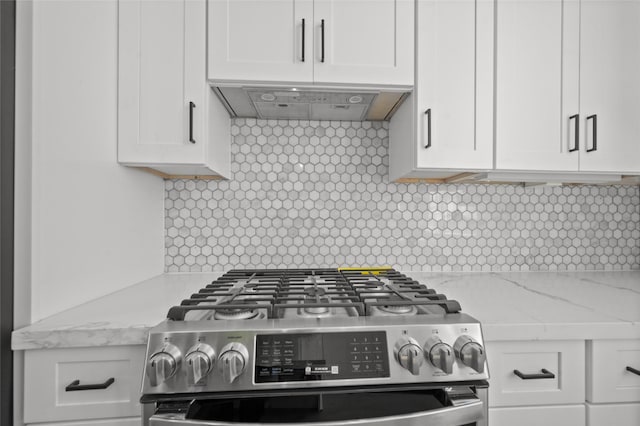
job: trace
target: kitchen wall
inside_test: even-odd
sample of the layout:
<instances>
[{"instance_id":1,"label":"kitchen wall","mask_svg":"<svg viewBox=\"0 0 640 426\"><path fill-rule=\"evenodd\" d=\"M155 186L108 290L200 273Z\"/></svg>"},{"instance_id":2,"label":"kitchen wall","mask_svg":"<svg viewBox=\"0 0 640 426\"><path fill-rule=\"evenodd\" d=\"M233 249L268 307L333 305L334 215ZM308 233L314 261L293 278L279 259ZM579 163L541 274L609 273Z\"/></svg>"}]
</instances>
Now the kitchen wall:
<instances>
[{"instance_id":1,"label":"kitchen wall","mask_svg":"<svg viewBox=\"0 0 640 426\"><path fill-rule=\"evenodd\" d=\"M15 328L23 326L87 301L97 298L163 272L163 181L149 174L117 164L117 114L118 2L112 0L98 2L56 1L16 2L16 93L15 280Z\"/></svg>"},{"instance_id":2,"label":"kitchen wall","mask_svg":"<svg viewBox=\"0 0 640 426\"><path fill-rule=\"evenodd\" d=\"M165 184L165 267L167 271L206 271L248 267L331 267L341 265L390 265L403 270L452 271L493 271L616 269L640 269L640 192L638 186L540 186L461 184L456 185L404 184L388 183L388 122L368 122L290 121L235 119L232 126L232 181L167 180Z\"/></svg>"}]
</instances>

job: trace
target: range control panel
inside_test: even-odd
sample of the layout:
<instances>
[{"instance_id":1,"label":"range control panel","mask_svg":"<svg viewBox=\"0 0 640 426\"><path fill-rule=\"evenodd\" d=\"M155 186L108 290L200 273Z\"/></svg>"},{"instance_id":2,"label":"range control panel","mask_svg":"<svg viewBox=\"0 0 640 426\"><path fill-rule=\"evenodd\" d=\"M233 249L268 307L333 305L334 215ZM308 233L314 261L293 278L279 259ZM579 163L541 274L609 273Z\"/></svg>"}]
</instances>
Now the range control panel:
<instances>
[{"instance_id":1,"label":"range control panel","mask_svg":"<svg viewBox=\"0 0 640 426\"><path fill-rule=\"evenodd\" d=\"M393 317L385 317L382 325L376 323L377 319L354 320L352 326L309 323L280 320L261 329L247 322L243 329L211 330L208 324L192 324L188 322L167 322L156 327L150 332L143 383L143 394L153 394L242 391L255 389L312 388L391 384L452 382L486 380L489 375L480 324L467 315L448 316L449 324L429 323L418 316L412 321L400 316L393 325Z\"/></svg>"},{"instance_id":2,"label":"range control panel","mask_svg":"<svg viewBox=\"0 0 640 426\"><path fill-rule=\"evenodd\" d=\"M255 383L289 382L369 378L385 378L390 376L386 333L382 331L364 331L366 332L330 333L266 334L256 335L255 374Z\"/></svg>"}]
</instances>

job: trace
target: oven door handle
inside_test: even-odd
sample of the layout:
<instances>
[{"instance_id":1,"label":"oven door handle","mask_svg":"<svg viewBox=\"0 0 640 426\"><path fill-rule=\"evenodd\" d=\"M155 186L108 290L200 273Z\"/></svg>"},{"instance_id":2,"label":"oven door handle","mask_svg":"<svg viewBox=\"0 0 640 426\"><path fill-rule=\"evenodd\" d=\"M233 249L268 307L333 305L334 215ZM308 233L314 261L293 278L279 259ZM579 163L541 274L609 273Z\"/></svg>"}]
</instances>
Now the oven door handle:
<instances>
[{"instance_id":1,"label":"oven door handle","mask_svg":"<svg viewBox=\"0 0 640 426\"><path fill-rule=\"evenodd\" d=\"M395 426L439 426L462 425L477 422L484 418L484 409L482 400L475 398L453 406L443 408L400 415L337 421L325 422L291 423L269 423L269 426L347 426L362 425ZM150 426L254 426L262 423L228 422L201 420L193 420L185 419L185 414L164 413L155 415L150 418Z\"/></svg>"}]
</instances>

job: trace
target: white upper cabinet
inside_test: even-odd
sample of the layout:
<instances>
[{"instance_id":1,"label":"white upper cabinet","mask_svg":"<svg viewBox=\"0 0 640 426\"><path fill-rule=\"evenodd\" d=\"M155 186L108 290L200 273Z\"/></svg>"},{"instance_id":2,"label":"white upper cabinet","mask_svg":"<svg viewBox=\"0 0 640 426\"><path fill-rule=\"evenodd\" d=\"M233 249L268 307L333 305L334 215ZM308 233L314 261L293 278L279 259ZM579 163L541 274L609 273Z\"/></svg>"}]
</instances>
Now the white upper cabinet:
<instances>
[{"instance_id":1,"label":"white upper cabinet","mask_svg":"<svg viewBox=\"0 0 640 426\"><path fill-rule=\"evenodd\" d=\"M313 19L313 0L209 0L209 79L216 80L292 81L300 82L311 81L313 77L313 65L314 57L312 49Z\"/></svg>"},{"instance_id":2,"label":"white upper cabinet","mask_svg":"<svg viewBox=\"0 0 640 426\"><path fill-rule=\"evenodd\" d=\"M229 163L228 141L229 117L218 102L211 102L212 94L206 80L206 0L166 0L162 1L120 0L119 6L118 141L118 161L124 165L149 167L170 175L228 175Z\"/></svg>"},{"instance_id":3,"label":"white upper cabinet","mask_svg":"<svg viewBox=\"0 0 640 426\"><path fill-rule=\"evenodd\" d=\"M496 169L578 170L579 158L576 136L573 130L579 121L578 87L579 77L578 63L579 45L579 2L558 0L499 0L497 4L496 113Z\"/></svg>"},{"instance_id":4,"label":"white upper cabinet","mask_svg":"<svg viewBox=\"0 0 640 426\"><path fill-rule=\"evenodd\" d=\"M640 0L497 0L496 119L496 168L503 170L576 171L589 172L640 172L640 78Z\"/></svg>"},{"instance_id":5,"label":"white upper cabinet","mask_svg":"<svg viewBox=\"0 0 640 426\"><path fill-rule=\"evenodd\" d=\"M640 173L640 0L617 1L611 0L581 0L580 80L580 112L584 135L581 139L580 169L590 171L615 171L633 173Z\"/></svg>"},{"instance_id":6,"label":"white upper cabinet","mask_svg":"<svg viewBox=\"0 0 640 426\"><path fill-rule=\"evenodd\" d=\"M213 81L231 81L400 85L411 85L413 81L414 31L414 0L209 0L209 79Z\"/></svg>"},{"instance_id":7,"label":"white upper cabinet","mask_svg":"<svg viewBox=\"0 0 640 426\"><path fill-rule=\"evenodd\" d=\"M454 175L457 171L491 169L493 165L493 21L494 8L492 0L418 0L417 5L416 31L417 35L416 81L414 95L400 109L392 119L390 127L390 175L392 180L403 178L432 177L436 178Z\"/></svg>"},{"instance_id":8,"label":"white upper cabinet","mask_svg":"<svg viewBox=\"0 0 640 426\"><path fill-rule=\"evenodd\" d=\"M322 83L348 83L413 85L414 49L414 2L409 0L314 0L314 81Z\"/></svg>"}]
</instances>

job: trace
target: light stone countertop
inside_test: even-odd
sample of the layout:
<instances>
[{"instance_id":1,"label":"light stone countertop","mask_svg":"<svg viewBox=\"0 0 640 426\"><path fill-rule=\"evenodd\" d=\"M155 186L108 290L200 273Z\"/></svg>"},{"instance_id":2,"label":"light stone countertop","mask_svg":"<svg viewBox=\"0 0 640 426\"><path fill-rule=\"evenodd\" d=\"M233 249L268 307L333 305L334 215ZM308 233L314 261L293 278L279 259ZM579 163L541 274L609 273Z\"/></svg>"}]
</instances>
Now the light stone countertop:
<instances>
[{"instance_id":1,"label":"light stone countertop","mask_svg":"<svg viewBox=\"0 0 640 426\"><path fill-rule=\"evenodd\" d=\"M640 271L589 271L585 272L496 272L444 273L404 272L410 277L460 302L463 311L481 321L485 340L600 339L640 339ZM165 319L169 307L177 304L222 274L218 273L166 273L60 313L13 332L12 349L18 350L70 347L146 344L148 330Z\"/></svg>"}]
</instances>

